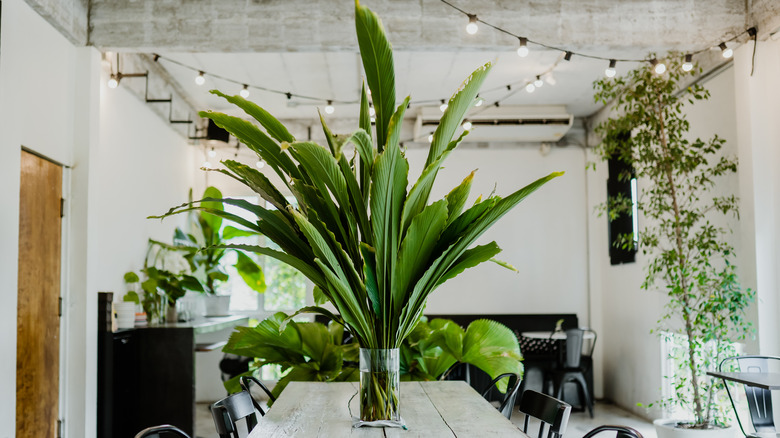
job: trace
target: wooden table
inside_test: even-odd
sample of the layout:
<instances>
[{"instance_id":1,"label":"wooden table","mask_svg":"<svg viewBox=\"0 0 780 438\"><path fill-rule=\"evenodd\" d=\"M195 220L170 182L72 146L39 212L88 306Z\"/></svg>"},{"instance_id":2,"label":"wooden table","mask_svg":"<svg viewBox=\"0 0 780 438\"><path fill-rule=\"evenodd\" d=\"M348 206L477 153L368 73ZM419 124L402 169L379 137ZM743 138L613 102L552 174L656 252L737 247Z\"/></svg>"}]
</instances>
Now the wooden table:
<instances>
[{"instance_id":1,"label":"wooden table","mask_svg":"<svg viewBox=\"0 0 780 438\"><path fill-rule=\"evenodd\" d=\"M750 386L770 390L780 390L780 373L739 372L707 372L708 375L726 380L744 384Z\"/></svg>"},{"instance_id":2,"label":"wooden table","mask_svg":"<svg viewBox=\"0 0 780 438\"><path fill-rule=\"evenodd\" d=\"M266 415L260 419L258 426L249 434L249 438L274 437L487 437L528 437L467 384L461 381L437 381L433 382L401 382L400 414L407 424L408 430L397 428L353 428L348 403L352 397L350 407L353 415L359 416L358 382L293 382L288 385Z\"/></svg>"}]
</instances>

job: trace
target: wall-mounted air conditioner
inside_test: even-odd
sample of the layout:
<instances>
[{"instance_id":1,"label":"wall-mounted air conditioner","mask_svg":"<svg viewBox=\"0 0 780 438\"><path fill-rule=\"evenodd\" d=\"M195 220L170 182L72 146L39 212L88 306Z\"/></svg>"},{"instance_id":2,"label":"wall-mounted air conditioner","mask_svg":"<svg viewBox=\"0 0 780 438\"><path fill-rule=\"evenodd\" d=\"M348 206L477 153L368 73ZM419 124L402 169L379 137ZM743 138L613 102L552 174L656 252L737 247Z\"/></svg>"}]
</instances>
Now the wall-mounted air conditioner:
<instances>
[{"instance_id":1,"label":"wall-mounted air conditioner","mask_svg":"<svg viewBox=\"0 0 780 438\"><path fill-rule=\"evenodd\" d=\"M464 138L464 142L556 142L562 138L572 126L573 116L567 113L565 106L561 105L545 105L543 106L507 106L482 108L478 107L472 109L465 119L472 124L471 132ZM418 115L414 129L414 137L419 141L424 141L437 127L442 114L438 107L422 107Z\"/></svg>"}]
</instances>

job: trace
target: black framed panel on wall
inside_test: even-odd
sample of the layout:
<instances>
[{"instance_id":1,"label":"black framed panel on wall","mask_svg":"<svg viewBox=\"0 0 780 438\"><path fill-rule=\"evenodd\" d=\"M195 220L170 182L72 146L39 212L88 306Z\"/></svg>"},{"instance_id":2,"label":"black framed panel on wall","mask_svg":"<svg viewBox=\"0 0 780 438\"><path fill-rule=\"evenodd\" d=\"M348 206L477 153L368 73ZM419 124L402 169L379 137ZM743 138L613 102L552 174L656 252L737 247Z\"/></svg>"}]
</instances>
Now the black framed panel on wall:
<instances>
[{"instance_id":1,"label":"black framed panel on wall","mask_svg":"<svg viewBox=\"0 0 780 438\"><path fill-rule=\"evenodd\" d=\"M624 198L632 200L632 208L630 212L621 213L617 218L609 219L608 213L608 228L610 264L615 265L635 262L637 249L635 244L630 248L624 248L616 243L621 235L633 234L635 243L637 234L636 209L636 199L637 195L636 180L632 165L614 156L608 159L608 169L607 192L608 199ZM625 132L619 136L621 141L628 141L631 133Z\"/></svg>"}]
</instances>

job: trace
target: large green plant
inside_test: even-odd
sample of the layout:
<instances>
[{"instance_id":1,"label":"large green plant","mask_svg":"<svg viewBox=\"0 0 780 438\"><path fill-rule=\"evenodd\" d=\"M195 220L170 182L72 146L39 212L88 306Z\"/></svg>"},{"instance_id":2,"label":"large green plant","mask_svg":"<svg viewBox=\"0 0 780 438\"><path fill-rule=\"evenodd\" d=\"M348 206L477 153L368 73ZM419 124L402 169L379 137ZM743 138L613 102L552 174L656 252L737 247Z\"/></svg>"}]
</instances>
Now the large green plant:
<instances>
[{"instance_id":1,"label":"large green plant","mask_svg":"<svg viewBox=\"0 0 780 438\"><path fill-rule=\"evenodd\" d=\"M375 139L371 137L372 126L365 86L361 98L359 128L350 135L333 135L322 119L327 147L306 141L297 141L280 122L259 106L240 97L211 91L242 109L264 129L247 120L217 112L201 112L201 116L212 120L252 149L285 184L281 190L251 166L231 160L222 161L226 169L217 170L250 187L275 208L271 210L239 199L220 200L244 209L258 218L254 222L207 206L211 198L174 208L165 215L198 209L235 222L266 237L278 245L282 251L252 245L221 245L271 256L300 270L335 307L339 315L317 306L302 311L322 313L344 324L363 348L377 349L396 348L412 332L433 289L467 269L492 258L501 250L495 242L471 247L490 226L537 188L562 173L552 173L503 198L496 196L480 199L464 211L473 173L438 202L429 203L429 196L438 170L466 133L454 138L467 111L474 105L477 93L490 68L490 63L477 69L451 98L433 137L423 173L408 191L408 163L399 146L403 118L409 102L408 96L396 107L393 53L378 16L356 2L356 29L366 77L376 113ZM291 192L298 201L297 209L286 200L281 191ZM349 158L344 148L350 142L357 152Z\"/></svg>"},{"instance_id":2,"label":"large green plant","mask_svg":"<svg viewBox=\"0 0 780 438\"><path fill-rule=\"evenodd\" d=\"M723 139L716 136L707 140L688 138L689 125L683 106L709 97L709 93L699 84L680 87L699 71L683 72L679 54L672 54L667 59L668 71L662 75L655 74L651 65L639 68L622 77L597 81L595 99L604 103L614 102L614 114L595 129L604 138L597 151L604 158L616 158L632 166L641 187L637 207L647 222L638 235L639 246L649 257L643 288L659 287L666 292L668 299L665 313L659 318L659 329L682 334L684 353L675 377L675 396L663 403L686 408L694 415L695 428L705 428L725 422L718 407L720 382L706 375L706 371L715 370L721 359L734 352L730 341L742 340L750 331L750 323L745 320L745 310L754 297L754 292L740 288L732 261L733 250L727 239L729 231L715 222L716 215L738 216L737 199L732 195L717 196L713 191L719 178L737 171L736 159L722 155ZM620 197L611 199L604 205L612 218L631 212L631 200ZM633 243L633 235L623 235L616 244L629 248ZM621 178L631 178L626 172Z\"/></svg>"},{"instance_id":3,"label":"large green plant","mask_svg":"<svg viewBox=\"0 0 780 438\"><path fill-rule=\"evenodd\" d=\"M358 344L354 342L343 343L344 327L334 322L327 326L316 322L287 322L288 315L280 312L252 327L237 327L224 348L223 352L255 358L249 374L266 365L279 365L285 373L274 388L273 393L278 396L290 381L335 381L358 380ZM458 363L472 364L483 370L493 378L501 374L511 372L522 376L522 358L516 337L510 329L494 321L488 320L478 320L471 323L465 330L452 321L444 319L435 319L429 322L421 321L401 345L401 366L402 378L410 380L436 380L446 377L445 373ZM226 388L232 392L240 390L236 377L225 383ZM498 381L498 390L506 391L507 380Z\"/></svg>"}]
</instances>

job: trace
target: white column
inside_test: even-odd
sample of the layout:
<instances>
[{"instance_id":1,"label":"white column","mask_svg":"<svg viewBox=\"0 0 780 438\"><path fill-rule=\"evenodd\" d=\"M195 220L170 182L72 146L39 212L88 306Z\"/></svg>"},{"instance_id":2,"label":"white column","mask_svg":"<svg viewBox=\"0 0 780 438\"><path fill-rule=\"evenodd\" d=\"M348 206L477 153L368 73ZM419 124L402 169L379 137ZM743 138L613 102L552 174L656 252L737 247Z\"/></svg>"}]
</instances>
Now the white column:
<instances>
[{"instance_id":1,"label":"white column","mask_svg":"<svg viewBox=\"0 0 780 438\"><path fill-rule=\"evenodd\" d=\"M742 254L738 254L742 266L752 266L751 259L755 259L755 271L744 270L741 274L743 286L757 288L757 305L754 319L757 323L758 347L762 354L780 354L780 320L777 316L780 309L779 285L780 265L780 175L777 171L780 167L780 66L780 42L769 40L758 43L755 61L755 67L752 77L753 43L745 44L735 51L735 85L737 129L740 161L741 233L744 237Z\"/></svg>"}]
</instances>

